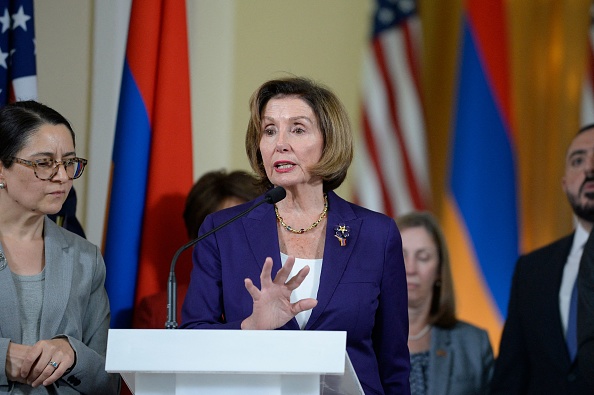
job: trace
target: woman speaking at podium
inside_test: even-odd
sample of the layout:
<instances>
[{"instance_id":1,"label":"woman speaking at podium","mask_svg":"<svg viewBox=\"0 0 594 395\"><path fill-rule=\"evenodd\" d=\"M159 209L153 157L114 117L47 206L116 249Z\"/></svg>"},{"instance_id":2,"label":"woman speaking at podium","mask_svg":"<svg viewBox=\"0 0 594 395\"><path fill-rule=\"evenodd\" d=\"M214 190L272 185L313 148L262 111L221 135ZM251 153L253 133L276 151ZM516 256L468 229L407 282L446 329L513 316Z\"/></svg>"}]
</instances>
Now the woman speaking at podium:
<instances>
[{"instance_id":1,"label":"woman speaking at podium","mask_svg":"<svg viewBox=\"0 0 594 395\"><path fill-rule=\"evenodd\" d=\"M409 375L407 291L400 235L393 219L345 201L333 192L344 180L353 155L351 130L347 114L337 97L324 86L303 78L286 78L266 82L255 91L250 100L251 117L246 134L246 150L251 166L266 187L281 186L286 190L286 198L273 205L261 205L245 216L206 238L196 245L193 255L193 267L189 288L182 310L182 328L264 330L276 329L338 331L347 331L347 351L365 394L409 394ZM251 202L209 215L201 226L201 235L255 204Z\"/></svg>"}]
</instances>

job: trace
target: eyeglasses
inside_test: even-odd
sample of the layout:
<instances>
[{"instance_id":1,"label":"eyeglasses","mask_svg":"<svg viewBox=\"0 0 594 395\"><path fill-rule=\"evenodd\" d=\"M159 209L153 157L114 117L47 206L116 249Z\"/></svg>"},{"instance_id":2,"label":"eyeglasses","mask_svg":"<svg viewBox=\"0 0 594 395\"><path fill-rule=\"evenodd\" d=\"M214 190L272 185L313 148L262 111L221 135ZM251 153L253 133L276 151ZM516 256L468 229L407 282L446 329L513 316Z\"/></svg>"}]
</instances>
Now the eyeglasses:
<instances>
[{"instance_id":1,"label":"eyeglasses","mask_svg":"<svg viewBox=\"0 0 594 395\"><path fill-rule=\"evenodd\" d=\"M59 161L51 159L45 159L33 161L26 160L15 157L11 157L15 162L25 166L33 168L36 177L41 180L51 180L58 172L60 164L64 167L66 174L70 180L76 179L81 176L88 161L86 159L75 157Z\"/></svg>"}]
</instances>

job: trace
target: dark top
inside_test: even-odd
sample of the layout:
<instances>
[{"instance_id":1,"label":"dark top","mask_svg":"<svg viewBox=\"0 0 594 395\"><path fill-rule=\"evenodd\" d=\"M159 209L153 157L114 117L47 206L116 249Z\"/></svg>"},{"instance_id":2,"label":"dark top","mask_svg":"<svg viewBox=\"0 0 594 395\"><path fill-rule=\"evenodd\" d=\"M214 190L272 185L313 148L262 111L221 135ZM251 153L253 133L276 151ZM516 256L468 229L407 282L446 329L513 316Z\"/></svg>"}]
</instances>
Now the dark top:
<instances>
[{"instance_id":1,"label":"dark top","mask_svg":"<svg viewBox=\"0 0 594 395\"><path fill-rule=\"evenodd\" d=\"M428 378L429 356L429 350L419 353L411 354L411 368L410 377L411 395L426 395Z\"/></svg>"},{"instance_id":2,"label":"dark top","mask_svg":"<svg viewBox=\"0 0 594 395\"><path fill-rule=\"evenodd\" d=\"M563 330L559 306L559 293L564 267L573 242L573 234L519 258L514 272L507 317L502 335L499 355L496 362L492 385L492 394L521 395L562 394L566 395L593 394L588 388L584 378L575 362L570 361Z\"/></svg>"}]
</instances>

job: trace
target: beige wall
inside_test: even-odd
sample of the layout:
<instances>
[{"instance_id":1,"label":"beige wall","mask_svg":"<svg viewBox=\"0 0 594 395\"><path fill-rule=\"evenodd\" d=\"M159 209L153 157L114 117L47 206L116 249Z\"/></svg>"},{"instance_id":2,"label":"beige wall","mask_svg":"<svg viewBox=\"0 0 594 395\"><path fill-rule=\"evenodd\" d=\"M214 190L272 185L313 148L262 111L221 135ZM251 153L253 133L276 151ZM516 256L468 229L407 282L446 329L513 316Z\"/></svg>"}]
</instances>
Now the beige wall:
<instances>
[{"instance_id":1,"label":"beige wall","mask_svg":"<svg viewBox=\"0 0 594 395\"><path fill-rule=\"evenodd\" d=\"M248 115L247 104L251 92L265 80L289 74L308 76L329 86L342 98L355 126L358 120L360 72L371 10L371 1L351 0L302 0L298 1L280 0L187 0L191 63L193 127L196 178L206 171L219 168L248 168L243 145L243 137ZM92 158L94 162L110 160L110 150L99 151L89 141L93 70L93 21L97 3L90 0L35 0L35 9L40 100L62 112L73 124L77 133L77 153ZM86 229L91 229L92 241L97 242L103 225L100 216L90 218L89 212L104 211L104 206L93 202L94 207L87 207L89 173L75 184L79 196L79 216ZM350 177L338 193L348 197Z\"/></svg>"},{"instance_id":2,"label":"beige wall","mask_svg":"<svg viewBox=\"0 0 594 395\"><path fill-rule=\"evenodd\" d=\"M91 1L68 0L50 1L37 0L34 2L35 12L36 46L39 100L61 112L71 123L76 133L76 149L79 156L88 157L88 115L91 71L90 66L90 45L92 34L91 27ZM80 196L78 209L80 213L84 212L85 204L85 194L87 179L83 177L76 181L76 190Z\"/></svg>"}]
</instances>

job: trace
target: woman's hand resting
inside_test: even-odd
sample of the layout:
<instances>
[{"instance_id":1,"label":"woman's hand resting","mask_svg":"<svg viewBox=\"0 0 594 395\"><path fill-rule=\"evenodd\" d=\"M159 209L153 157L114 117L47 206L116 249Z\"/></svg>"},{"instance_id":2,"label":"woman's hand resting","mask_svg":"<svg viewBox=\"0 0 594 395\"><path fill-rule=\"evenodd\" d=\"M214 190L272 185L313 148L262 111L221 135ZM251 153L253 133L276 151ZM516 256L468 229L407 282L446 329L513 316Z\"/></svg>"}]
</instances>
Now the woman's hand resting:
<instances>
[{"instance_id":1,"label":"woman's hand resting","mask_svg":"<svg viewBox=\"0 0 594 395\"><path fill-rule=\"evenodd\" d=\"M70 344L66 338L55 338L50 340L42 340L31 346L13 343L9 343L7 355L6 368L6 374L9 380L28 384L34 387L41 385L47 386L53 383L61 377L65 372L69 368L74 364L75 354ZM58 364L57 368L51 365L50 361Z\"/></svg>"}]
</instances>

